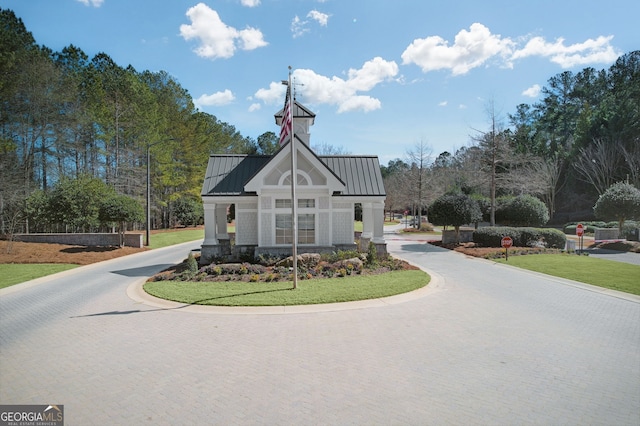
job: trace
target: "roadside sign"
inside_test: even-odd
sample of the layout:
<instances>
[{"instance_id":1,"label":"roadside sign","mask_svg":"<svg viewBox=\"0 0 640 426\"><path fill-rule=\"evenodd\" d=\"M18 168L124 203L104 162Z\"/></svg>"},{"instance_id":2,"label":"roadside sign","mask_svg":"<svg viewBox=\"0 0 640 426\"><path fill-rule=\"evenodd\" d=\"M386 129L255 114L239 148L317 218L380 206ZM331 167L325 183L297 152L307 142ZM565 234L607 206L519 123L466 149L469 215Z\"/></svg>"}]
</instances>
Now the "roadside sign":
<instances>
[{"instance_id":1,"label":"roadside sign","mask_svg":"<svg viewBox=\"0 0 640 426\"><path fill-rule=\"evenodd\" d=\"M511 237L507 236L506 236L502 238L501 242L501 246L508 249L509 248L513 245L513 241Z\"/></svg>"},{"instance_id":2,"label":"roadside sign","mask_svg":"<svg viewBox=\"0 0 640 426\"><path fill-rule=\"evenodd\" d=\"M584 233L584 228L583 224L579 223L576 227L576 235L580 237L582 237Z\"/></svg>"}]
</instances>

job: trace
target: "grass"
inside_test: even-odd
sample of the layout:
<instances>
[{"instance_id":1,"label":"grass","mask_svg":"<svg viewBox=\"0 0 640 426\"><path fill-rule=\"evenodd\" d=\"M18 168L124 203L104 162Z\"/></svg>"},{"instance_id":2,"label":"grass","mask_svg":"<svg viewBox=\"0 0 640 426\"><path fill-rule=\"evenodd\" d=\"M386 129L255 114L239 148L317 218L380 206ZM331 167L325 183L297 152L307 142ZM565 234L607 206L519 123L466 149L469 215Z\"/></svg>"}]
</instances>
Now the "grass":
<instances>
[{"instance_id":1,"label":"grass","mask_svg":"<svg viewBox=\"0 0 640 426\"><path fill-rule=\"evenodd\" d=\"M78 265L68 264L0 264L0 288L4 288L16 284L53 274L78 267Z\"/></svg>"},{"instance_id":2,"label":"grass","mask_svg":"<svg viewBox=\"0 0 640 426\"><path fill-rule=\"evenodd\" d=\"M292 282L262 283L228 282L197 282L165 281L149 282L144 285L145 291L154 296L173 301L192 304L226 306L276 306L330 303L372 299L404 293L423 287L428 284L430 276L419 270L408 270L406 271L394 271L378 275L354 276L346 278L318 279L298 281L298 289L292 290Z\"/></svg>"},{"instance_id":3,"label":"grass","mask_svg":"<svg viewBox=\"0 0 640 426\"><path fill-rule=\"evenodd\" d=\"M187 229L185 230L166 232L153 233L150 237L150 248L155 249L191 241L202 239L204 238L204 229Z\"/></svg>"},{"instance_id":4,"label":"grass","mask_svg":"<svg viewBox=\"0 0 640 426\"><path fill-rule=\"evenodd\" d=\"M636 265L591 257L566 254L543 254L527 256L511 256L508 262L502 259L496 261L530 270L577 281L605 288L616 290L633 294L640 295L640 266Z\"/></svg>"}]
</instances>

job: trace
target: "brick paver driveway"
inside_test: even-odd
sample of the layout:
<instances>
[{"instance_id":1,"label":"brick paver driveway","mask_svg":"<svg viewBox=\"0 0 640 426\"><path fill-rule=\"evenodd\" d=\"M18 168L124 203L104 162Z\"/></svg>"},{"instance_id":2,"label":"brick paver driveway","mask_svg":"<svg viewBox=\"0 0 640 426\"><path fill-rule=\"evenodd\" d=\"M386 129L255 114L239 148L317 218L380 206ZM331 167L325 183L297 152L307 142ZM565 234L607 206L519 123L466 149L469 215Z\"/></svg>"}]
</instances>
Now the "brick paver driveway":
<instances>
[{"instance_id":1,"label":"brick paver driveway","mask_svg":"<svg viewBox=\"0 0 640 426\"><path fill-rule=\"evenodd\" d=\"M376 308L282 315L233 315L193 313L178 309L168 310L137 303L125 295L129 284L185 256L190 245L155 251L78 270L38 286L25 285L0 293L0 403L64 404L67 425L214 424L400 424L404 425L477 424L569 424L638 425L640 421L640 298L607 294L585 287L436 249L421 242L389 239L389 250L429 269L440 281L439 289L409 302Z\"/></svg>"}]
</instances>

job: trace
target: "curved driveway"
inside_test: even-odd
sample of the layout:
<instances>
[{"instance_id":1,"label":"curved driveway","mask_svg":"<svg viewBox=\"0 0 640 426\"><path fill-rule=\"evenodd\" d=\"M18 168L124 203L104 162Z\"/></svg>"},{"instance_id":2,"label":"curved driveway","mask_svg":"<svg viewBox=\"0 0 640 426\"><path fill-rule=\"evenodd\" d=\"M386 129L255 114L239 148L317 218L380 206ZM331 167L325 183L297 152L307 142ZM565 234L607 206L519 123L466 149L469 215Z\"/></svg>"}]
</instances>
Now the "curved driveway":
<instances>
[{"instance_id":1,"label":"curved driveway","mask_svg":"<svg viewBox=\"0 0 640 426\"><path fill-rule=\"evenodd\" d=\"M64 404L67 425L216 424L409 424L569 424L636 425L640 423L640 298L511 268L436 248L419 241L388 235L389 251L429 270L440 285L425 296L402 303L372 308L279 315L235 315L194 313L181 309L164 309L131 300L125 292L131 284L185 257L199 242L144 253L73 270L48 279L22 284L0 291L0 404Z\"/></svg>"}]
</instances>

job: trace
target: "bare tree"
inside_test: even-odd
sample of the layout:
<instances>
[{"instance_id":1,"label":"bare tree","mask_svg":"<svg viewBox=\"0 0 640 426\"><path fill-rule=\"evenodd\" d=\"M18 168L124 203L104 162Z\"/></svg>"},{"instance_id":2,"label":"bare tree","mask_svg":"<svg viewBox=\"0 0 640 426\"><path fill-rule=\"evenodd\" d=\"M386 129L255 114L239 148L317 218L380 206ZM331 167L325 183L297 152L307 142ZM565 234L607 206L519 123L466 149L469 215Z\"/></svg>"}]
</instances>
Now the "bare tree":
<instances>
[{"instance_id":1,"label":"bare tree","mask_svg":"<svg viewBox=\"0 0 640 426\"><path fill-rule=\"evenodd\" d=\"M629 174L628 174L627 178L636 188L640 187L640 138L635 141L636 142L631 144L631 148L627 149L627 148L621 145L621 151L624 159L627 165Z\"/></svg>"},{"instance_id":2,"label":"bare tree","mask_svg":"<svg viewBox=\"0 0 640 426\"><path fill-rule=\"evenodd\" d=\"M351 153L342 146L336 146L329 144L327 142L312 146L312 150L318 155L348 155Z\"/></svg>"},{"instance_id":3,"label":"bare tree","mask_svg":"<svg viewBox=\"0 0 640 426\"><path fill-rule=\"evenodd\" d=\"M419 228L421 221L421 216L422 208L426 206L425 194L426 186L426 171L432 155L432 149L423 141L419 141L411 150L407 151L407 155L408 161L411 167L411 173L410 171L411 180L409 183L410 187L414 190L413 202L417 211L417 221L415 226Z\"/></svg>"},{"instance_id":4,"label":"bare tree","mask_svg":"<svg viewBox=\"0 0 640 426\"><path fill-rule=\"evenodd\" d=\"M581 149L573 165L578 174L580 179L594 186L600 196L617 180L616 175L621 165L621 144L617 141L607 141L600 139L595 139L592 144L587 147Z\"/></svg>"}]
</instances>

